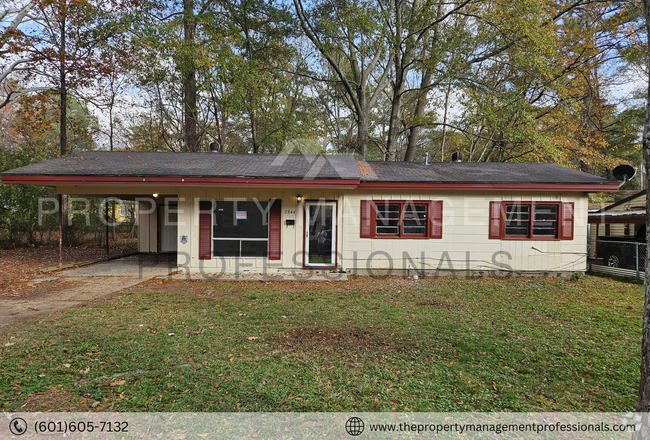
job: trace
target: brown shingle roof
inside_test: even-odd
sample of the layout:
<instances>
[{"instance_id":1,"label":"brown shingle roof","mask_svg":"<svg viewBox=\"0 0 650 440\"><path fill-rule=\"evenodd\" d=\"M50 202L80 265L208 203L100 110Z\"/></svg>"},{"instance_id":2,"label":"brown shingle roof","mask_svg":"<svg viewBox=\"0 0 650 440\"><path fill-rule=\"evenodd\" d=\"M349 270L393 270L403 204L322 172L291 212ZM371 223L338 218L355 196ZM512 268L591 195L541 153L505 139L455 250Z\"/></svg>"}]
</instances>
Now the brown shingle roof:
<instances>
[{"instance_id":1,"label":"brown shingle roof","mask_svg":"<svg viewBox=\"0 0 650 440\"><path fill-rule=\"evenodd\" d=\"M197 153L129 152L103 152L91 151L72 155L26 166L2 173L2 175L78 176L187 177L235 177L268 178L324 179L344 179L359 180L359 173L353 156L249 154Z\"/></svg>"},{"instance_id":2,"label":"brown shingle roof","mask_svg":"<svg viewBox=\"0 0 650 440\"><path fill-rule=\"evenodd\" d=\"M367 182L459 183L496 184L577 184L612 185L613 181L582 172L551 164L525 163L433 163L428 165L410 162L374 162L358 161L352 156L342 155L254 154L194 153L130 152L103 152L91 151L68 156L30 165L2 173L2 177L17 176L101 176L148 177L195 177L313 179L339 179Z\"/></svg>"},{"instance_id":3,"label":"brown shingle roof","mask_svg":"<svg viewBox=\"0 0 650 440\"><path fill-rule=\"evenodd\" d=\"M553 164L539 163L505 163L483 162L440 162L428 164L407 162L389 162L359 162L358 166L361 174L361 181L378 182L414 182L447 183L516 184L520 183L529 184L610 184L615 183L607 179Z\"/></svg>"}]
</instances>

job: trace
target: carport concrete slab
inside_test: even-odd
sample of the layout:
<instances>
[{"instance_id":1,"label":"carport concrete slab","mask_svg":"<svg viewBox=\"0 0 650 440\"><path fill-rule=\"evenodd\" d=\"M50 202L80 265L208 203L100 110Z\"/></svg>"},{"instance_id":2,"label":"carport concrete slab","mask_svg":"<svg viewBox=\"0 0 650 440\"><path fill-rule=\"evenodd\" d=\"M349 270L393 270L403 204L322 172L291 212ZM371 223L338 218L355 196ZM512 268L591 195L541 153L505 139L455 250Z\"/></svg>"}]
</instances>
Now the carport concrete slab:
<instances>
[{"instance_id":1,"label":"carport concrete slab","mask_svg":"<svg viewBox=\"0 0 650 440\"><path fill-rule=\"evenodd\" d=\"M58 280L60 278L57 276L55 277L49 277L31 280L30 282L33 284L39 284L45 282Z\"/></svg>"},{"instance_id":2,"label":"carport concrete slab","mask_svg":"<svg viewBox=\"0 0 650 440\"><path fill-rule=\"evenodd\" d=\"M139 278L143 280L158 276L165 275L176 270L176 264L174 259L170 258L161 258L157 255L135 255L106 262L63 271L56 274L62 277L81 277L85 278L90 277L131 277Z\"/></svg>"},{"instance_id":3,"label":"carport concrete slab","mask_svg":"<svg viewBox=\"0 0 650 440\"><path fill-rule=\"evenodd\" d=\"M123 290L155 277L167 275L172 272L176 271L175 257L170 257L154 255L138 255L68 270L57 271L56 276L40 279L37 284L49 282L47 289L42 289L43 293L31 298L19 298L3 297L0 301L0 327L11 325L24 320L55 311L77 306L83 306L118 291Z\"/></svg>"}]
</instances>

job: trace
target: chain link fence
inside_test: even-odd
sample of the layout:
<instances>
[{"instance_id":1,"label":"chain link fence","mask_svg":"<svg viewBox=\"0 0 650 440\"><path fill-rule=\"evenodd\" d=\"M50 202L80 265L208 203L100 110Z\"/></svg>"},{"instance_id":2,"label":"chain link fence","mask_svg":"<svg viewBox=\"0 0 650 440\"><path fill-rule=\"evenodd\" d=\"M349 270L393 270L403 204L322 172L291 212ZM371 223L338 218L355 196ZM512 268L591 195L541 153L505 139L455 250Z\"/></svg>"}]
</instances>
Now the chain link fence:
<instances>
[{"instance_id":1,"label":"chain link fence","mask_svg":"<svg viewBox=\"0 0 650 440\"><path fill-rule=\"evenodd\" d=\"M641 279L644 275L647 258L647 245L641 242L629 241L628 239L614 240L608 239L606 240L598 240L594 247L596 247L595 258L592 263L591 268L593 271L624 276L633 276Z\"/></svg>"},{"instance_id":2,"label":"chain link fence","mask_svg":"<svg viewBox=\"0 0 650 440\"><path fill-rule=\"evenodd\" d=\"M92 259L138 252L137 204L133 201L110 199L107 206L106 199L89 197L72 197L67 198L68 214L64 220L67 224L67 244L63 250L65 260L68 253L77 255L79 249L85 249L84 258ZM42 197L26 205L21 205L0 211L0 249L12 249L26 247L58 248L59 232L58 203L56 197Z\"/></svg>"}]
</instances>

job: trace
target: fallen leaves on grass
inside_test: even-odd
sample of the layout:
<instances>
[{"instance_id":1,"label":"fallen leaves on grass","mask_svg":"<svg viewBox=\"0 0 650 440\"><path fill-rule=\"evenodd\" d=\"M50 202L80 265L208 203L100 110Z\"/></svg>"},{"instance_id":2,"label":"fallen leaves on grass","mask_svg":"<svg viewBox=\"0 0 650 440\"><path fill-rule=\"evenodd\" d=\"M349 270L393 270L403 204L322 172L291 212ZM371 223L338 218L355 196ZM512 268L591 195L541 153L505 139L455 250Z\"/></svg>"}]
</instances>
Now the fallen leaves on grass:
<instances>
[{"instance_id":1,"label":"fallen leaves on grass","mask_svg":"<svg viewBox=\"0 0 650 440\"><path fill-rule=\"evenodd\" d=\"M416 303L417 306L429 306L450 309L451 307L449 304L443 301L435 300L431 300L427 301L424 301Z\"/></svg>"},{"instance_id":2,"label":"fallen leaves on grass","mask_svg":"<svg viewBox=\"0 0 650 440\"><path fill-rule=\"evenodd\" d=\"M283 344L292 347L310 349L332 348L336 349L340 348L351 349L371 349L376 350L388 348L405 347L411 343L398 338L393 334L385 334L373 328L355 327L351 328L317 328L295 329L284 336Z\"/></svg>"},{"instance_id":3,"label":"fallen leaves on grass","mask_svg":"<svg viewBox=\"0 0 650 440\"><path fill-rule=\"evenodd\" d=\"M206 331L206 329L204 328L200 328L199 330L195 331L191 331L186 335L189 337L197 335L203 335Z\"/></svg>"},{"instance_id":4,"label":"fallen leaves on grass","mask_svg":"<svg viewBox=\"0 0 650 440\"><path fill-rule=\"evenodd\" d=\"M43 277L42 270L57 267L59 263L58 246L42 246L40 247L10 249L6 250L0 249L0 295L16 296L18 291L37 288L39 284L31 283L32 280ZM105 247L91 246L78 246L63 249L63 264L67 265L97 260L105 257L106 253ZM122 253L116 246L115 252Z\"/></svg>"}]
</instances>

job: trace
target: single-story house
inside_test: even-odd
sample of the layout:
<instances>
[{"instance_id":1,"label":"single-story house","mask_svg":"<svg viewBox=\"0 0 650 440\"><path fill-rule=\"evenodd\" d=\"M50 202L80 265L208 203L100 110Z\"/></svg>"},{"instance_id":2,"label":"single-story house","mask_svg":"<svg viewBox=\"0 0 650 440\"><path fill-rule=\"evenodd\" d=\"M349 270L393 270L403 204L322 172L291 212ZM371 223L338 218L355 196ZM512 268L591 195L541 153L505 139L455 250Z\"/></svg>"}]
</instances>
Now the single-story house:
<instances>
[{"instance_id":1,"label":"single-story house","mask_svg":"<svg viewBox=\"0 0 650 440\"><path fill-rule=\"evenodd\" d=\"M192 273L283 272L321 270L365 274L406 273L409 269L418 273L486 274L491 273L534 274L569 274L586 271L588 192L618 191L618 184L603 178L552 164L514 163L425 163L361 161L346 155L299 155L199 153L93 152L72 155L4 172L0 174L3 184L25 184L55 187L59 194L113 197L138 201L140 252L176 252L179 269Z\"/></svg>"}]
</instances>

